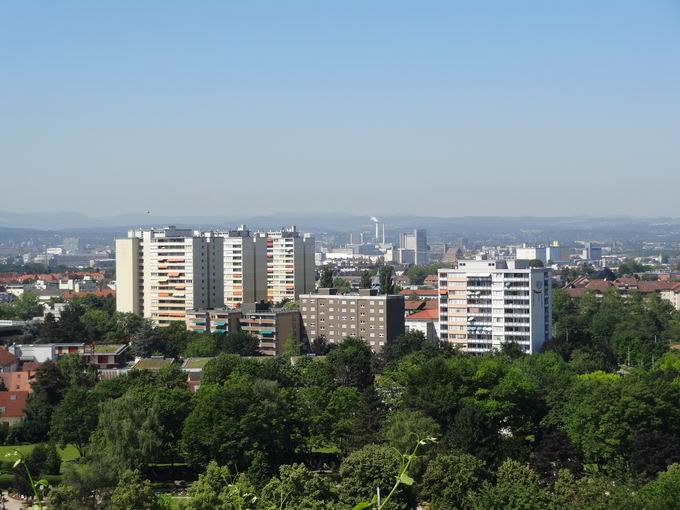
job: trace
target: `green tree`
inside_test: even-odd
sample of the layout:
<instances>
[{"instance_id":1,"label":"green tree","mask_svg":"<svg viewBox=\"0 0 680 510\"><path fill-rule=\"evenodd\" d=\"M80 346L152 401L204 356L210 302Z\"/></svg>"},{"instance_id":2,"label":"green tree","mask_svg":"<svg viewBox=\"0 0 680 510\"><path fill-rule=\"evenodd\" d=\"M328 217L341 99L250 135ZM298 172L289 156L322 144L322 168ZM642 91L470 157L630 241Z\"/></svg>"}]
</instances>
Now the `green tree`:
<instances>
[{"instance_id":1,"label":"green tree","mask_svg":"<svg viewBox=\"0 0 680 510\"><path fill-rule=\"evenodd\" d=\"M160 408L157 402L152 402L150 406L148 401L140 392L129 391L120 398L103 403L99 417L99 424L92 438L93 446L99 455L105 456L118 472L122 472L127 469L139 469L152 463L157 462L162 458L162 425L160 421Z\"/></svg>"},{"instance_id":2,"label":"green tree","mask_svg":"<svg viewBox=\"0 0 680 510\"><path fill-rule=\"evenodd\" d=\"M122 475L112 495L110 509L113 510L160 510L160 506L158 498L154 492L150 480L142 480L139 471L126 470Z\"/></svg>"},{"instance_id":3,"label":"green tree","mask_svg":"<svg viewBox=\"0 0 680 510\"><path fill-rule=\"evenodd\" d=\"M425 500L430 502L430 509L435 510L466 510L472 508L472 501L475 493L481 485L482 481L489 477L484 462L471 455L463 453L458 454L442 453L432 459L428 464L421 484L420 493Z\"/></svg>"},{"instance_id":4,"label":"green tree","mask_svg":"<svg viewBox=\"0 0 680 510\"><path fill-rule=\"evenodd\" d=\"M88 341L99 341L107 336L114 329L114 323L111 316L106 310L93 308L85 311L81 317L80 320L86 332Z\"/></svg>"},{"instance_id":5,"label":"green tree","mask_svg":"<svg viewBox=\"0 0 680 510\"><path fill-rule=\"evenodd\" d=\"M56 406L51 418L50 437L64 447L70 443L75 445L81 455L83 454L83 448L87 443L91 434L97 425L98 413L98 404L90 392L77 386L73 386L67 390L62 401Z\"/></svg>"},{"instance_id":6,"label":"green tree","mask_svg":"<svg viewBox=\"0 0 680 510\"><path fill-rule=\"evenodd\" d=\"M38 316L42 316L43 312L43 307L36 295L29 292L25 292L12 302L9 306L9 315L8 319L23 320L28 320Z\"/></svg>"},{"instance_id":7,"label":"green tree","mask_svg":"<svg viewBox=\"0 0 680 510\"><path fill-rule=\"evenodd\" d=\"M254 507L254 503L257 499L251 485L243 476L237 477L233 476L229 468L225 466L220 466L212 460L207 466L204 473L199 474L198 480L192 483L188 491L190 498L189 502L181 506L183 510L246 510Z\"/></svg>"},{"instance_id":8,"label":"green tree","mask_svg":"<svg viewBox=\"0 0 680 510\"><path fill-rule=\"evenodd\" d=\"M380 294L394 294L394 267L387 265L383 265L385 266L380 267L378 275L380 284Z\"/></svg>"},{"instance_id":9,"label":"green tree","mask_svg":"<svg viewBox=\"0 0 680 510\"><path fill-rule=\"evenodd\" d=\"M318 433L329 435L328 439L334 443L340 450L345 451L347 447L346 444L348 437L352 434L361 403L362 397L360 392L355 388L341 386L333 390L331 394L325 409L319 418L321 429Z\"/></svg>"},{"instance_id":10,"label":"green tree","mask_svg":"<svg viewBox=\"0 0 680 510\"><path fill-rule=\"evenodd\" d=\"M361 272L360 288L365 289L370 289L372 286L372 275L370 271L369 270L365 270Z\"/></svg>"},{"instance_id":11,"label":"green tree","mask_svg":"<svg viewBox=\"0 0 680 510\"><path fill-rule=\"evenodd\" d=\"M208 385L211 384L221 384L228 379L230 375L236 371L240 366L242 361L239 355L220 353L217 357L209 361L206 364L203 369L202 380L202 384Z\"/></svg>"},{"instance_id":12,"label":"green tree","mask_svg":"<svg viewBox=\"0 0 680 510\"><path fill-rule=\"evenodd\" d=\"M437 274L439 269L442 268L447 267L447 265L443 263L435 263L427 265L416 265L412 266L406 271L406 275L409 279L411 285L422 285L424 281L427 276Z\"/></svg>"},{"instance_id":13,"label":"green tree","mask_svg":"<svg viewBox=\"0 0 680 510\"><path fill-rule=\"evenodd\" d=\"M343 278L339 277L335 277L333 280L333 287L337 289L340 294L349 294L352 290L351 283L347 280Z\"/></svg>"},{"instance_id":14,"label":"green tree","mask_svg":"<svg viewBox=\"0 0 680 510\"><path fill-rule=\"evenodd\" d=\"M402 457L399 452L387 446L377 445L369 445L352 453L343 461L340 467L340 476L339 499L344 508L350 508L360 501L371 501L376 492L379 487L384 498L394 484L396 478L402 466ZM408 487L402 486L384 510L412 508L408 505L411 499Z\"/></svg>"},{"instance_id":15,"label":"green tree","mask_svg":"<svg viewBox=\"0 0 680 510\"><path fill-rule=\"evenodd\" d=\"M387 444L402 452L407 451L419 437L440 437L440 428L438 423L432 418L419 411L409 410L404 410L397 410L389 415L386 422L383 427L382 434Z\"/></svg>"},{"instance_id":16,"label":"green tree","mask_svg":"<svg viewBox=\"0 0 680 510\"><path fill-rule=\"evenodd\" d=\"M275 381L254 380L242 375L232 375L222 386L202 385L196 396L195 407L185 421L182 439L182 444L188 461L194 465L205 465L213 459L223 465L234 465L240 470L247 468L259 452L272 467L283 464L285 460L293 458L298 445L296 422L288 392L281 390Z\"/></svg>"},{"instance_id":17,"label":"green tree","mask_svg":"<svg viewBox=\"0 0 680 510\"><path fill-rule=\"evenodd\" d=\"M640 491L640 498L644 506L645 510L658 510L675 509L680 508L680 464L673 464L664 472L659 473L657 479L646 484Z\"/></svg>"},{"instance_id":18,"label":"green tree","mask_svg":"<svg viewBox=\"0 0 680 510\"><path fill-rule=\"evenodd\" d=\"M470 508L477 510L544 510L551 507L550 495L541 488L537 474L531 469L514 460L506 460L500 467L496 475L496 483L484 482L479 491L473 496Z\"/></svg>"},{"instance_id":19,"label":"green tree","mask_svg":"<svg viewBox=\"0 0 680 510\"><path fill-rule=\"evenodd\" d=\"M328 266L324 266L321 271L319 283L319 288L329 288L333 287L333 270Z\"/></svg>"},{"instance_id":20,"label":"green tree","mask_svg":"<svg viewBox=\"0 0 680 510\"><path fill-rule=\"evenodd\" d=\"M332 510L336 508L336 498L331 481L309 470L302 464L295 464L291 465L281 465L278 476L271 479L264 487L261 492L260 503L263 508L274 508L282 510Z\"/></svg>"},{"instance_id":21,"label":"green tree","mask_svg":"<svg viewBox=\"0 0 680 510\"><path fill-rule=\"evenodd\" d=\"M327 360L334 374L334 378L337 385L356 387L361 390L372 384L373 380L373 354L368 344L362 339L355 337L346 337L343 341L332 349L327 356Z\"/></svg>"}]
</instances>

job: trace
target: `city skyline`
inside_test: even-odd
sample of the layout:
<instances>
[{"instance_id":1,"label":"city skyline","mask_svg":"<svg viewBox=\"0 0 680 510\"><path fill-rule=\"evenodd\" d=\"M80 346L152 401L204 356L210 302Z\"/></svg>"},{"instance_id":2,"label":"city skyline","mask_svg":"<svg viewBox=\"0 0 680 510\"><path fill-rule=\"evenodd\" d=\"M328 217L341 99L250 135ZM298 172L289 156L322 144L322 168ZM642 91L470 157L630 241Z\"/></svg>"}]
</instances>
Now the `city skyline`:
<instances>
[{"instance_id":1,"label":"city skyline","mask_svg":"<svg viewBox=\"0 0 680 510\"><path fill-rule=\"evenodd\" d=\"M680 183L677 163L680 150L673 134L680 132L680 70L673 64L680 55L680 10L670 2L608 2L541 5L527 2L479 4L432 3L427 7L398 3L323 5L225 5L210 2L198 8L180 3L118 3L107 7L78 2L59 5L6 4L0 40L3 62L0 143L3 188L26 190L28 176L35 187L51 192L27 201L24 192L3 196L2 210L17 212L68 210L100 217L149 210L159 214L236 215L331 212L464 216L677 215L674 191ZM654 188L654 194L641 193L642 180Z\"/></svg>"}]
</instances>

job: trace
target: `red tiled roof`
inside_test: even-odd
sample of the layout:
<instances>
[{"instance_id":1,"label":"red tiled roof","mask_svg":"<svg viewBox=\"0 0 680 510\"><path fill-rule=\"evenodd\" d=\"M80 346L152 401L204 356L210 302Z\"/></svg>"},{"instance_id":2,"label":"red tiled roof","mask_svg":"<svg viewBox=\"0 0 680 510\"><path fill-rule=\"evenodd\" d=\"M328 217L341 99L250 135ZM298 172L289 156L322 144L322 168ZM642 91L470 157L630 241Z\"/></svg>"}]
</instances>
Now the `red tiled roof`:
<instances>
[{"instance_id":1,"label":"red tiled roof","mask_svg":"<svg viewBox=\"0 0 680 510\"><path fill-rule=\"evenodd\" d=\"M43 363L33 361L31 362L24 362L22 366L22 370L25 371L35 372L41 365Z\"/></svg>"},{"instance_id":2,"label":"red tiled roof","mask_svg":"<svg viewBox=\"0 0 680 510\"><path fill-rule=\"evenodd\" d=\"M0 366L8 366L16 362L16 356L5 349L0 349Z\"/></svg>"},{"instance_id":3,"label":"red tiled roof","mask_svg":"<svg viewBox=\"0 0 680 510\"><path fill-rule=\"evenodd\" d=\"M573 298L580 298L587 290L588 289L581 287L577 287L579 288L569 288L565 289L566 294Z\"/></svg>"},{"instance_id":4,"label":"red tiled roof","mask_svg":"<svg viewBox=\"0 0 680 510\"><path fill-rule=\"evenodd\" d=\"M28 391L5 391L0 393L0 408L4 408L4 412L0 412L0 417L22 417L23 415L29 393Z\"/></svg>"},{"instance_id":5,"label":"red tiled roof","mask_svg":"<svg viewBox=\"0 0 680 510\"><path fill-rule=\"evenodd\" d=\"M436 300L426 300L425 303L425 307L424 305L423 310L436 309L438 309L438 301Z\"/></svg>"},{"instance_id":6,"label":"red tiled roof","mask_svg":"<svg viewBox=\"0 0 680 510\"><path fill-rule=\"evenodd\" d=\"M83 297L89 295L93 295L98 297L102 297L115 296L116 294L115 290L111 289L100 289L100 290L80 292L68 291L63 294L63 299L71 299L75 297Z\"/></svg>"},{"instance_id":7,"label":"red tiled roof","mask_svg":"<svg viewBox=\"0 0 680 510\"><path fill-rule=\"evenodd\" d=\"M8 273L0 273L0 281L6 282L10 282L17 281L18 276L16 272L12 272Z\"/></svg>"},{"instance_id":8,"label":"red tiled roof","mask_svg":"<svg viewBox=\"0 0 680 510\"><path fill-rule=\"evenodd\" d=\"M17 281L23 282L29 280L57 281L61 278L59 274L47 273L49 274L26 274L18 276Z\"/></svg>"},{"instance_id":9,"label":"red tiled roof","mask_svg":"<svg viewBox=\"0 0 680 510\"><path fill-rule=\"evenodd\" d=\"M438 319L438 311L435 309L427 309L420 311L410 315L406 319L407 321L414 320L430 321Z\"/></svg>"},{"instance_id":10,"label":"red tiled roof","mask_svg":"<svg viewBox=\"0 0 680 510\"><path fill-rule=\"evenodd\" d=\"M603 293L607 291L613 284L612 282L605 280L592 280L584 287L587 289L595 292L599 292Z\"/></svg>"},{"instance_id":11,"label":"red tiled roof","mask_svg":"<svg viewBox=\"0 0 680 510\"><path fill-rule=\"evenodd\" d=\"M424 306L426 302L422 300L407 300L409 299L405 300L405 309L406 311L413 310L417 310L423 307L425 307Z\"/></svg>"}]
</instances>

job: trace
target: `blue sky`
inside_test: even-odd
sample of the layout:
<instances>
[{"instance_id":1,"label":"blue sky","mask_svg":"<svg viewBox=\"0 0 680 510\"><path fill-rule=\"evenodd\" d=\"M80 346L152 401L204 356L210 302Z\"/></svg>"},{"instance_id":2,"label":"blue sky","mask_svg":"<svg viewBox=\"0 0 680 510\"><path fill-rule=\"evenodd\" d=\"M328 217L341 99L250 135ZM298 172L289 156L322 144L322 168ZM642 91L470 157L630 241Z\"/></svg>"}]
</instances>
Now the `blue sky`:
<instances>
[{"instance_id":1,"label":"blue sky","mask_svg":"<svg viewBox=\"0 0 680 510\"><path fill-rule=\"evenodd\" d=\"M21 212L71 210L99 216L150 210L163 214L268 214L278 212L383 214L406 213L417 215L679 215L677 192L680 187L680 0L543 2L535 1L423 2L159 2L0 2L0 210Z\"/></svg>"}]
</instances>

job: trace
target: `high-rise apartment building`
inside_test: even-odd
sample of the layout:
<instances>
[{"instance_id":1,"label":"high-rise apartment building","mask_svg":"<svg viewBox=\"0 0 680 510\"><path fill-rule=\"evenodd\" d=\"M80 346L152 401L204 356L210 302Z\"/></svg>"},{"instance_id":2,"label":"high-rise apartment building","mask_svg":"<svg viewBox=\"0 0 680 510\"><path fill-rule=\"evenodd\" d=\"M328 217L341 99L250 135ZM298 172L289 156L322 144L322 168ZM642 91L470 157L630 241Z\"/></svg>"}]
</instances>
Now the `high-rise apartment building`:
<instances>
[{"instance_id":1,"label":"high-rise apartment building","mask_svg":"<svg viewBox=\"0 0 680 510\"><path fill-rule=\"evenodd\" d=\"M402 233L400 236L400 248L407 250L412 250L414 253L414 263L417 265L423 265L429 262L427 239L427 232L423 229L417 229L410 233Z\"/></svg>"},{"instance_id":2,"label":"high-rise apartment building","mask_svg":"<svg viewBox=\"0 0 680 510\"><path fill-rule=\"evenodd\" d=\"M313 292L315 285L315 240L308 234L302 234L294 227L257 235L256 243L264 243L266 250L267 292L266 299L273 303L278 303L285 299L296 300L301 293Z\"/></svg>"},{"instance_id":3,"label":"high-rise apartment building","mask_svg":"<svg viewBox=\"0 0 680 510\"><path fill-rule=\"evenodd\" d=\"M169 227L160 229L130 230L127 239L116 239L117 311L138 313L162 326L175 321L186 321L187 310L222 306L224 302L223 251L223 239L210 233Z\"/></svg>"},{"instance_id":4,"label":"high-rise apartment building","mask_svg":"<svg viewBox=\"0 0 680 510\"><path fill-rule=\"evenodd\" d=\"M243 225L236 230L222 231L217 231L215 235L223 238L224 248L224 305L232 307L237 307L244 303L254 302L267 299L267 257L266 242L256 242L256 238Z\"/></svg>"},{"instance_id":5,"label":"high-rise apartment building","mask_svg":"<svg viewBox=\"0 0 680 510\"><path fill-rule=\"evenodd\" d=\"M296 300L300 294L313 291L315 284L315 240L307 234L302 235L294 227L276 232L251 234L245 227L227 231L198 231L169 227L162 229L130 230L127 239L116 239L117 311L137 313L161 325L186 319L186 310L231 307L236 308L243 304L261 301L280 302L285 299Z\"/></svg>"},{"instance_id":6,"label":"high-rise apartment building","mask_svg":"<svg viewBox=\"0 0 680 510\"><path fill-rule=\"evenodd\" d=\"M439 269L439 322L441 339L459 346L461 350L473 353L481 353L500 348L504 343L515 342L527 353L537 353L543 344L552 337L551 283L550 268L530 268L527 260L473 260L459 261L456 269Z\"/></svg>"},{"instance_id":7,"label":"high-rise apartment building","mask_svg":"<svg viewBox=\"0 0 680 510\"><path fill-rule=\"evenodd\" d=\"M374 351L379 352L386 343L392 341L405 332L404 305L404 295L378 295L376 290L361 289L359 295L338 295L336 289L320 289L318 294L306 294L300 296L300 311L306 335L310 341L317 337L323 336L331 343L338 343L348 336L355 336L365 339Z\"/></svg>"}]
</instances>

